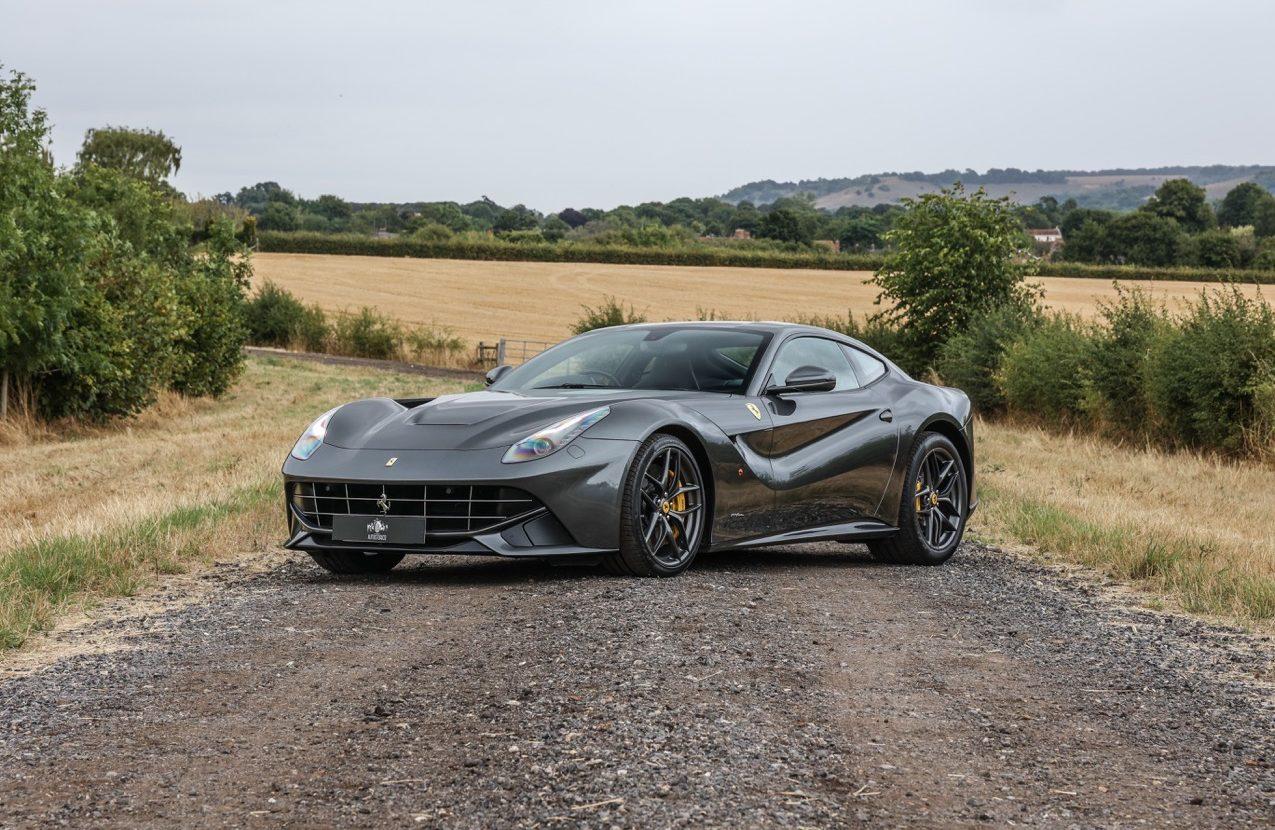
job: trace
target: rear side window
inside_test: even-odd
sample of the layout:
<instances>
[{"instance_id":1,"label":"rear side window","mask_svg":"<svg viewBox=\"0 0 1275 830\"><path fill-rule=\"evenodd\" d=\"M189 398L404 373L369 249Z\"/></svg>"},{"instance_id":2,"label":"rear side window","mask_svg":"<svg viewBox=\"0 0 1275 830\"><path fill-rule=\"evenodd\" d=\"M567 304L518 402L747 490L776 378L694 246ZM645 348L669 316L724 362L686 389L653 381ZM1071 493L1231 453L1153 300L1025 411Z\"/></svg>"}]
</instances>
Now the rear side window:
<instances>
[{"instance_id":1,"label":"rear side window","mask_svg":"<svg viewBox=\"0 0 1275 830\"><path fill-rule=\"evenodd\" d=\"M855 348L847 346L842 346L858 377L861 385L867 385L882 376L886 373L886 366L882 361Z\"/></svg>"}]
</instances>

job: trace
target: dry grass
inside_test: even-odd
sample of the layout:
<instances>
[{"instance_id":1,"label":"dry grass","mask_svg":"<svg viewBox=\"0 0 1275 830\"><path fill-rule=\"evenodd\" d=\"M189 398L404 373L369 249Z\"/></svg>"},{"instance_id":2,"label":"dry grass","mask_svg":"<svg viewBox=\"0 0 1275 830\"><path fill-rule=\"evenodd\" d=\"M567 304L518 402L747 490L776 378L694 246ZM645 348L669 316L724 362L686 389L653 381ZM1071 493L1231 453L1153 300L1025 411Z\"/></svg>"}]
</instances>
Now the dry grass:
<instances>
[{"instance_id":1,"label":"dry grass","mask_svg":"<svg viewBox=\"0 0 1275 830\"><path fill-rule=\"evenodd\" d=\"M501 262L265 253L254 257L256 281L272 280L308 302L316 302L328 310L352 309L366 304L407 323L446 325L469 342L493 341L501 336L555 342L567 336L583 305L595 306L607 294L655 319L694 319L700 309L717 311L720 318L798 319L818 314L872 313L876 289L865 283L869 272L562 263ZM1115 297L1111 281L1076 278L1041 278L1049 306L1086 315L1093 313L1097 299ZM1200 283L1125 281L1145 287L1154 296L1171 304L1199 293Z\"/></svg>"},{"instance_id":2,"label":"dry grass","mask_svg":"<svg viewBox=\"0 0 1275 830\"><path fill-rule=\"evenodd\" d=\"M1100 440L1047 432L1037 428L982 422L976 427L978 469L983 500L976 527L997 537L1032 545L1065 559L1098 568L1113 576L1165 595L1186 610L1219 615L1265 628L1275 624L1275 468L1255 463L1234 463L1186 454L1115 446Z\"/></svg>"},{"instance_id":3,"label":"dry grass","mask_svg":"<svg viewBox=\"0 0 1275 830\"><path fill-rule=\"evenodd\" d=\"M0 649L20 643L30 630L46 627L62 604L82 594L128 594L154 573L181 567L181 563L211 552L237 552L283 535L278 470L287 450L309 420L338 403L378 394L405 396L461 391L462 382L371 370L267 358L249 360L243 377L226 397L215 402L168 396L136 420L110 427L65 431L33 427L19 444L12 428L0 460Z\"/></svg>"}]
</instances>

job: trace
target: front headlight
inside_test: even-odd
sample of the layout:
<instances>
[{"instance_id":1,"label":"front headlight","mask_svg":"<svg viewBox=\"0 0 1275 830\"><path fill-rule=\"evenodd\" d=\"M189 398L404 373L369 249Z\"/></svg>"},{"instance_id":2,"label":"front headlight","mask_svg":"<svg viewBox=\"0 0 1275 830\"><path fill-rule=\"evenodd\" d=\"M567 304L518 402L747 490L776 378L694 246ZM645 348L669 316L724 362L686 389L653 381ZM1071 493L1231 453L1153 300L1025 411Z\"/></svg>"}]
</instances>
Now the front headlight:
<instances>
[{"instance_id":1,"label":"front headlight","mask_svg":"<svg viewBox=\"0 0 1275 830\"><path fill-rule=\"evenodd\" d=\"M512 445L502 459L502 463L517 463L547 456L563 448L590 427L609 414L610 408L605 406L575 415L544 428Z\"/></svg>"},{"instance_id":2,"label":"front headlight","mask_svg":"<svg viewBox=\"0 0 1275 830\"><path fill-rule=\"evenodd\" d=\"M294 445L290 453L292 457L303 461L308 459L323 442L330 419L340 407L331 409L311 423Z\"/></svg>"}]
</instances>

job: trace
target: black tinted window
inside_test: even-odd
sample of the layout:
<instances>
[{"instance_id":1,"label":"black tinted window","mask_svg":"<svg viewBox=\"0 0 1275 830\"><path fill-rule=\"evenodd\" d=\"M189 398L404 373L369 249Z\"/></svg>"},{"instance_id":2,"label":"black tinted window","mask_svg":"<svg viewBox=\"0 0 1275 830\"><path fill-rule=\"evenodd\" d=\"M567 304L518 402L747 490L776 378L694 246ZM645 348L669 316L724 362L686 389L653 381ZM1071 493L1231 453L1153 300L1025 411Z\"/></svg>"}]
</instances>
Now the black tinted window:
<instances>
[{"instance_id":1,"label":"black tinted window","mask_svg":"<svg viewBox=\"0 0 1275 830\"><path fill-rule=\"evenodd\" d=\"M598 331L564 342L510 372L491 387L497 390L527 390L541 388L600 388L701 391L730 393L743 391L771 335L759 331L721 327L691 327L657 326L648 328L628 328Z\"/></svg>"},{"instance_id":2,"label":"black tinted window","mask_svg":"<svg viewBox=\"0 0 1275 830\"><path fill-rule=\"evenodd\" d=\"M886 373L886 367L884 363L876 358L852 347L842 346L845 352L853 366L861 384L865 385L872 382Z\"/></svg>"}]
</instances>

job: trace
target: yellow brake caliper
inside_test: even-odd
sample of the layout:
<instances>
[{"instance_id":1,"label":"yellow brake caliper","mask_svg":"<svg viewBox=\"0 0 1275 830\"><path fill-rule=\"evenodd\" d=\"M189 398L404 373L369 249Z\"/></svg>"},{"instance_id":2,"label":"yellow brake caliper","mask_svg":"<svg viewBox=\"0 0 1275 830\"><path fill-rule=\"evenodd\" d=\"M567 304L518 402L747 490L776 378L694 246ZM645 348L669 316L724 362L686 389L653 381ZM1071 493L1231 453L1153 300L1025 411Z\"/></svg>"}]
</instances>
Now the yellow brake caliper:
<instances>
[{"instance_id":1,"label":"yellow brake caliper","mask_svg":"<svg viewBox=\"0 0 1275 830\"><path fill-rule=\"evenodd\" d=\"M685 510L687 501L685 493L679 493L671 502L671 510L679 512ZM678 525L673 525L672 529L675 539L679 536ZM679 480L675 480L675 490L679 489L685 485ZM675 474L670 470L670 476Z\"/></svg>"}]
</instances>

